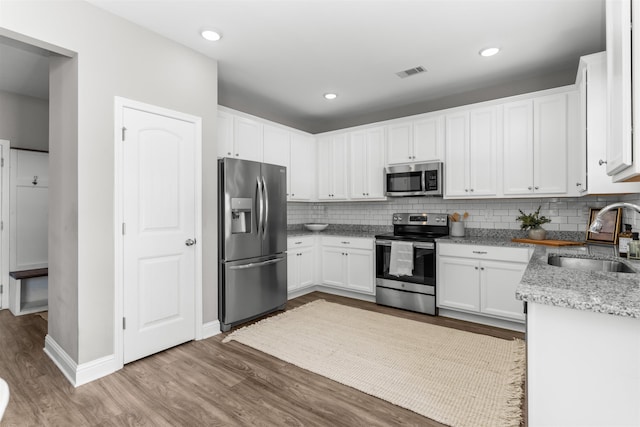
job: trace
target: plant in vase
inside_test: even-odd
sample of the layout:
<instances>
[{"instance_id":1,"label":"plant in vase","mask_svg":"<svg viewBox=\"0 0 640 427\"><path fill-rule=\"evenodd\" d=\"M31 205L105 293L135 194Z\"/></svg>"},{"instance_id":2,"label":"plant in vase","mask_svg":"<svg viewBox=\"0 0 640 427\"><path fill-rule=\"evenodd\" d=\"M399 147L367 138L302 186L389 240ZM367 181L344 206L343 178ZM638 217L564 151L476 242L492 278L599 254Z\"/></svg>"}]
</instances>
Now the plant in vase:
<instances>
[{"instance_id":1,"label":"plant in vase","mask_svg":"<svg viewBox=\"0 0 640 427\"><path fill-rule=\"evenodd\" d=\"M539 206L535 212L530 214L526 214L521 210L518 211L522 214L515 219L522 222L520 228L523 230L529 230L529 238L536 240L544 240L546 236L546 230L540 226L544 225L543 224L552 222L550 221L552 220L540 214L541 205Z\"/></svg>"}]
</instances>

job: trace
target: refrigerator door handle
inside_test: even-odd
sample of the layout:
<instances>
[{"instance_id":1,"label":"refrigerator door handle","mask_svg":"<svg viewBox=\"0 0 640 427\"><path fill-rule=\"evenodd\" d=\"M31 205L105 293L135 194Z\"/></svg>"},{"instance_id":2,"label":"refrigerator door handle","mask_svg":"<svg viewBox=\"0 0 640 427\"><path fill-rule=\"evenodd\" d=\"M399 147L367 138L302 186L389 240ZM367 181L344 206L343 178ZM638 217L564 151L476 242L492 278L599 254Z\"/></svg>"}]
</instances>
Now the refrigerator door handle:
<instances>
[{"instance_id":1,"label":"refrigerator door handle","mask_svg":"<svg viewBox=\"0 0 640 427\"><path fill-rule=\"evenodd\" d=\"M264 209L263 232L263 240L266 239L266 235L268 230L269 212L269 198L268 189L264 176L262 176L262 185L264 196Z\"/></svg>"},{"instance_id":2,"label":"refrigerator door handle","mask_svg":"<svg viewBox=\"0 0 640 427\"><path fill-rule=\"evenodd\" d=\"M232 270L248 269L249 268L261 267L267 265L274 264L282 261L287 258L282 257L284 258L278 258L265 261L256 263L252 263L234 266L230 266L229 269Z\"/></svg>"},{"instance_id":3,"label":"refrigerator door handle","mask_svg":"<svg viewBox=\"0 0 640 427\"><path fill-rule=\"evenodd\" d=\"M256 201L258 214L257 223L257 232L259 236L263 227L263 205L264 201L263 200L262 183L259 176L257 179Z\"/></svg>"}]
</instances>

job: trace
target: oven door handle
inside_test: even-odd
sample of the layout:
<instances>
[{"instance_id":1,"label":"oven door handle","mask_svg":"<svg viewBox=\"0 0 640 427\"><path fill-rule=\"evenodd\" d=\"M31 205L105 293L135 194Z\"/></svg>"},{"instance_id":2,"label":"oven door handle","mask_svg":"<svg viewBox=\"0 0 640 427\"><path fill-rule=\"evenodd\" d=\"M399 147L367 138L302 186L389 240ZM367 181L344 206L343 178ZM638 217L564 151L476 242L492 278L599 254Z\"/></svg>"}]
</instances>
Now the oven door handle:
<instances>
[{"instance_id":1,"label":"oven door handle","mask_svg":"<svg viewBox=\"0 0 640 427\"><path fill-rule=\"evenodd\" d=\"M435 244L433 243L422 243L414 242L413 244L414 248L423 249L435 249ZM375 242L376 246L391 246L392 242L393 241L387 240L376 240Z\"/></svg>"}]
</instances>

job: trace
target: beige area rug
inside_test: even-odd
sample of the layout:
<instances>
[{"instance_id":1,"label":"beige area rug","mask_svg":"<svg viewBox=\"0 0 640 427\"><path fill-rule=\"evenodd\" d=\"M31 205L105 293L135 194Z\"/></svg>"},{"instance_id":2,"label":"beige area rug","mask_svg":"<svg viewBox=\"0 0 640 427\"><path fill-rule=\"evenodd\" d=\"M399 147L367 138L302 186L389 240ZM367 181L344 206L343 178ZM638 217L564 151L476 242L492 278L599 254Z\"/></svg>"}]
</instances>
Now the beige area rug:
<instances>
[{"instance_id":1,"label":"beige area rug","mask_svg":"<svg viewBox=\"0 0 640 427\"><path fill-rule=\"evenodd\" d=\"M433 325L318 300L235 331L226 337L223 342L234 340L305 369L413 411L431 419L453 426L519 426L522 416L521 408L525 365L525 343L521 340L505 340Z\"/></svg>"}]
</instances>

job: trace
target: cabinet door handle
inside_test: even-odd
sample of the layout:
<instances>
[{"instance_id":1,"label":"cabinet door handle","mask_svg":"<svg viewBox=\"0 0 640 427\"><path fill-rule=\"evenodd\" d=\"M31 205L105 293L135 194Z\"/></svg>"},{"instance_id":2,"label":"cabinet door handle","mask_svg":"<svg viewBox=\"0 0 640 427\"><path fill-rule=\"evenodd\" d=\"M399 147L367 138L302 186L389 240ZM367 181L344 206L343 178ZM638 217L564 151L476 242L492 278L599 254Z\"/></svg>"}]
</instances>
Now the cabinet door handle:
<instances>
[{"instance_id":1,"label":"cabinet door handle","mask_svg":"<svg viewBox=\"0 0 640 427\"><path fill-rule=\"evenodd\" d=\"M530 186L529 185L528 190L532 190L532 187Z\"/></svg>"},{"instance_id":2,"label":"cabinet door handle","mask_svg":"<svg viewBox=\"0 0 640 427\"><path fill-rule=\"evenodd\" d=\"M477 265L475 268L474 266L475 270L479 270L478 269Z\"/></svg>"},{"instance_id":3,"label":"cabinet door handle","mask_svg":"<svg viewBox=\"0 0 640 427\"><path fill-rule=\"evenodd\" d=\"M485 268L483 267L481 267L480 270L485 270Z\"/></svg>"},{"instance_id":4,"label":"cabinet door handle","mask_svg":"<svg viewBox=\"0 0 640 427\"><path fill-rule=\"evenodd\" d=\"M540 188L537 186L535 186L534 189L537 190Z\"/></svg>"}]
</instances>

